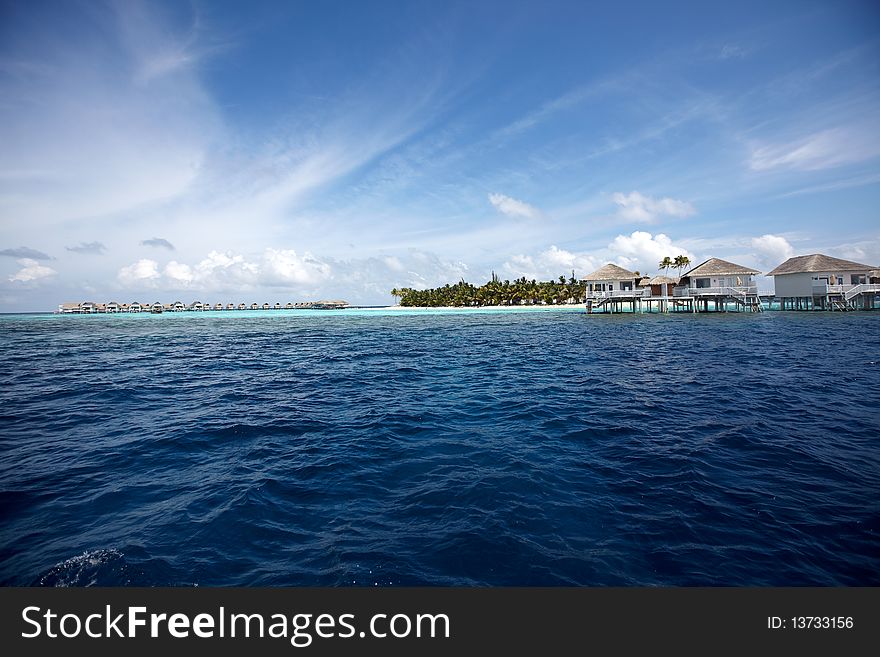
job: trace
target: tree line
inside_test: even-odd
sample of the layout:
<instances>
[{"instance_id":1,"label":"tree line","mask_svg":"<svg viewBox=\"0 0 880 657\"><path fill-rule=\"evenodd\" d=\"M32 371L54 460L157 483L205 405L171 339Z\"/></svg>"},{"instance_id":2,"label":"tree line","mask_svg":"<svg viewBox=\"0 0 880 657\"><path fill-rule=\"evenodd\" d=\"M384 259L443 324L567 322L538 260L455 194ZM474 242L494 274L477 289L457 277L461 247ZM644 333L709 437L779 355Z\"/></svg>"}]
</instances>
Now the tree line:
<instances>
[{"instance_id":1,"label":"tree line","mask_svg":"<svg viewBox=\"0 0 880 657\"><path fill-rule=\"evenodd\" d=\"M513 281L500 279L493 273L492 279L485 284L478 287L463 280L457 283L432 289L418 290L410 288L395 288L390 293L399 300L400 306L418 306L422 307L453 306L522 305L551 305L581 303L586 299L586 283L576 280L573 271L571 277L560 276L556 281L545 281L529 280L524 277Z\"/></svg>"},{"instance_id":2,"label":"tree line","mask_svg":"<svg viewBox=\"0 0 880 657\"><path fill-rule=\"evenodd\" d=\"M573 270L569 279L562 275L557 280L545 281L529 280L525 277L514 280L501 280L493 271L491 280L479 287L462 280L454 284L447 284L441 287L421 290L404 287L391 290L392 296L398 299L401 306L416 307L511 305L553 305L585 303L587 293L587 282L576 279ZM680 255L673 258L665 257L657 266L667 272L671 268L681 271L690 265L690 259L686 256ZM634 272L637 281L642 275L639 271Z\"/></svg>"}]
</instances>

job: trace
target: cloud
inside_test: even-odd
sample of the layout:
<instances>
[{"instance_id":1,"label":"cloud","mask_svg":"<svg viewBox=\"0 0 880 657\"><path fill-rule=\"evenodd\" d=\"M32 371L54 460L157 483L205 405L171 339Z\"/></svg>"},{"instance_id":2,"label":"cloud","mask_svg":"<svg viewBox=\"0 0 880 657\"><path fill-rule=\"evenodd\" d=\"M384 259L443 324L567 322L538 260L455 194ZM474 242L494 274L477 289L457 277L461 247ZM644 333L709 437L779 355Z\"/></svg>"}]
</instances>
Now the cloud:
<instances>
[{"instance_id":1,"label":"cloud","mask_svg":"<svg viewBox=\"0 0 880 657\"><path fill-rule=\"evenodd\" d=\"M680 245L675 244L666 234L653 235L644 231L635 231L629 236L619 235L609 244L608 249L611 258L619 265L632 270L637 270L643 273L657 271L659 262L665 257L673 258L678 255L688 256L695 265L697 259L695 255Z\"/></svg>"},{"instance_id":2,"label":"cloud","mask_svg":"<svg viewBox=\"0 0 880 657\"><path fill-rule=\"evenodd\" d=\"M35 281L55 275L56 271L48 267L40 265L39 262L31 258L22 258L17 261L23 268L8 278L12 282L30 282Z\"/></svg>"},{"instance_id":3,"label":"cloud","mask_svg":"<svg viewBox=\"0 0 880 657\"><path fill-rule=\"evenodd\" d=\"M175 19L148 3L113 3L101 12L70 10L63 21L39 21L23 12L10 17L9 31L15 36L7 45L15 58L33 63L34 73L0 78L0 144L0 171L27 174L15 187L15 194L0 197L3 212L13 212L35 224L53 225L89 216L107 215L174 199L191 190L215 141L224 129L221 114L200 79L193 54L202 33L176 34Z\"/></svg>"},{"instance_id":4,"label":"cloud","mask_svg":"<svg viewBox=\"0 0 880 657\"><path fill-rule=\"evenodd\" d=\"M648 223L653 221L659 216L687 217L696 213L696 209L690 203L667 197L657 199L634 191L627 195L619 192L612 195L613 201L619 206L618 215L622 218L627 220Z\"/></svg>"},{"instance_id":5,"label":"cloud","mask_svg":"<svg viewBox=\"0 0 880 657\"><path fill-rule=\"evenodd\" d=\"M53 258L47 254L24 246L16 248L11 248L0 250L0 256L4 256L16 258L24 258L32 260L52 260Z\"/></svg>"},{"instance_id":6,"label":"cloud","mask_svg":"<svg viewBox=\"0 0 880 657\"><path fill-rule=\"evenodd\" d=\"M170 261L165 267L163 271L164 275L169 279L185 286L189 285L193 280L193 274L192 270L188 265L179 263L175 261Z\"/></svg>"},{"instance_id":7,"label":"cloud","mask_svg":"<svg viewBox=\"0 0 880 657\"><path fill-rule=\"evenodd\" d=\"M160 274L158 270L158 262L148 259L142 259L134 263L119 270L117 277L120 282L125 285L143 285L144 283L153 284L160 278Z\"/></svg>"},{"instance_id":8,"label":"cloud","mask_svg":"<svg viewBox=\"0 0 880 657\"><path fill-rule=\"evenodd\" d=\"M540 216L540 211L527 203L499 193L490 193L488 196L489 202L500 212L508 216L515 217L536 218Z\"/></svg>"},{"instance_id":9,"label":"cloud","mask_svg":"<svg viewBox=\"0 0 880 657\"><path fill-rule=\"evenodd\" d=\"M398 257L394 256L386 256L381 259L386 266L390 269L394 271L404 271L404 265Z\"/></svg>"},{"instance_id":10,"label":"cloud","mask_svg":"<svg viewBox=\"0 0 880 657\"><path fill-rule=\"evenodd\" d=\"M307 252L300 256L293 250L279 250L268 248L263 256L262 277L262 283L269 285L313 285L329 279L333 268L327 263L316 258Z\"/></svg>"},{"instance_id":11,"label":"cloud","mask_svg":"<svg viewBox=\"0 0 880 657\"><path fill-rule=\"evenodd\" d=\"M413 250L398 255L342 260L316 256L310 253L286 249L267 248L257 258L249 259L239 253L213 251L195 265L170 260L162 269L156 261L141 260L119 270L118 282L135 290L147 287L169 295L180 290L189 290L199 295L251 293L263 294L290 293L296 298L344 298L374 302L390 300L390 289L397 287L423 289L457 281L470 275L469 267L461 262L441 259L435 253ZM563 272L557 268L554 277Z\"/></svg>"},{"instance_id":12,"label":"cloud","mask_svg":"<svg viewBox=\"0 0 880 657\"><path fill-rule=\"evenodd\" d=\"M582 277L597 268L597 261L595 257L584 253L577 253L561 249L552 244L548 249L535 255L514 255L502 265L501 269L513 278L518 278L524 276L528 279L544 280L555 279L561 275L569 276L573 270L577 277Z\"/></svg>"},{"instance_id":13,"label":"cloud","mask_svg":"<svg viewBox=\"0 0 880 657\"><path fill-rule=\"evenodd\" d=\"M801 138L783 143L752 146L749 165L753 171L765 171L777 169L788 169L809 171L828 169L864 161L880 156L880 137L875 126L864 125L851 127L829 129L813 133Z\"/></svg>"},{"instance_id":14,"label":"cloud","mask_svg":"<svg viewBox=\"0 0 880 657\"><path fill-rule=\"evenodd\" d=\"M794 255L794 249L788 241L783 237L770 234L766 234L762 236L751 239L751 245L757 252L756 256L762 264L774 267L778 265Z\"/></svg>"},{"instance_id":15,"label":"cloud","mask_svg":"<svg viewBox=\"0 0 880 657\"><path fill-rule=\"evenodd\" d=\"M736 59L743 59L750 53L749 49L737 44L729 43L722 46L719 53L719 57L721 60Z\"/></svg>"},{"instance_id":16,"label":"cloud","mask_svg":"<svg viewBox=\"0 0 880 657\"><path fill-rule=\"evenodd\" d=\"M96 242L81 242L78 246L66 247L66 250L77 253L84 254L102 255L105 250L106 252L106 246L100 242L94 241Z\"/></svg>"},{"instance_id":17,"label":"cloud","mask_svg":"<svg viewBox=\"0 0 880 657\"><path fill-rule=\"evenodd\" d=\"M174 251L175 249L174 245L167 240L162 238L154 237L154 238L141 241L140 244L144 246L149 246L159 248L165 248L169 250Z\"/></svg>"},{"instance_id":18,"label":"cloud","mask_svg":"<svg viewBox=\"0 0 880 657\"><path fill-rule=\"evenodd\" d=\"M519 119L495 132L492 137L496 140L505 140L530 129L537 125L542 123L559 113L577 106L587 99L606 91L614 86L614 82L600 82L590 85L577 87L555 98L545 102L538 108Z\"/></svg>"}]
</instances>

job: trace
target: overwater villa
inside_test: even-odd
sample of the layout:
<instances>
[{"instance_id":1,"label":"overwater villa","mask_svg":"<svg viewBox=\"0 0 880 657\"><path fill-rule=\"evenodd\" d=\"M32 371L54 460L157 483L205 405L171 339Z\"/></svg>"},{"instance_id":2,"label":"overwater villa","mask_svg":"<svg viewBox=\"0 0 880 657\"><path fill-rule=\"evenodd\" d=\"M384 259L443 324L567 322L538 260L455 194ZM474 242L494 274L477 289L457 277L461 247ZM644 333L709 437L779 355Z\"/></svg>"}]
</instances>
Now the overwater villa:
<instances>
[{"instance_id":1,"label":"overwater villa","mask_svg":"<svg viewBox=\"0 0 880 657\"><path fill-rule=\"evenodd\" d=\"M587 295L599 298L605 297L607 292L622 291L633 291L637 286L637 281L642 278L637 274L612 263L609 263L585 277L584 281L587 287Z\"/></svg>"},{"instance_id":2,"label":"overwater villa","mask_svg":"<svg viewBox=\"0 0 880 657\"><path fill-rule=\"evenodd\" d=\"M852 310L858 308L873 309L880 296L880 272L875 267L821 254L811 254L790 258L770 272L768 276L774 276L775 294L781 309L804 310Z\"/></svg>"},{"instance_id":3,"label":"overwater villa","mask_svg":"<svg viewBox=\"0 0 880 657\"><path fill-rule=\"evenodd\" d=\"M194 301L189 307L188 310L195 311L203 311L205 306L202 302L198 301Z\"/></svg>"},{"instance_id":4,"label":"overwater villa","mask_svg":"<svg viewBox=\"0 0 880 657\"><path fill-rule=\"evenodd\" d=\"M591 313L596 310L619 312L628 304L634 313L638 303L641 310L640 300L651 296L651 289L644 287L639 287L637 283L643 280L641 276L612 263L608 263L585 277L586 299L587 311Z\"/></svg>"},{"instance_id":5,"label":"overwater villa","mask_svg":"<svg viewBox=\"0 0 880 657\"><path fill-rule=\"evenodd\" d=\"M295 307L293 303L289 302L285 304L284 309L288 310L293 309Z\"/></svg>"},{"instance_id":6,"label":"overwater villa","mask_svg":"<svg viewBox=\"0 0 880 657\"><path fill-rule=\"evenodd\" d=\"M757 270L716 258L711 258L683 274L678 284L674 289L674 296L693 300L694 310L708 312L710 301L714 306L714 310L725 310L730 302L739 309L752 310L762 310L754 276L761 273Z\"/></svg>"},{"instance_id":7,"label":"overwater villa","mask_svg":"<svg viewBox=\"0 0 880 657\"><path fill-rule=\"evenodd\" d=\"M133 313L138 313L142 311L142 305L138 302L131 302L133 303L129 304L128 312Z\"/></svg>"},{"instance_id":8,"label":"overwater villa","mask_svg":"<svg viewBox=\"0 0 880 657\"><path fill-rule=\"evenodd\" d=\"M161 314L165 308L161 302L156 301L151 304L149 308L150 309L150 313L155 314Z\"/></svg>"},{"instance_id":9,"label":"overwater villa","mask_svg":"<svg viewBox=\"0 0 880 657\"><path fill-rule=\"evenodd\" d=\"M105 305L105 312L110 313L118 313L120 309L120 304L115 301L111 301Z\"/></svg>"}]
</instances>

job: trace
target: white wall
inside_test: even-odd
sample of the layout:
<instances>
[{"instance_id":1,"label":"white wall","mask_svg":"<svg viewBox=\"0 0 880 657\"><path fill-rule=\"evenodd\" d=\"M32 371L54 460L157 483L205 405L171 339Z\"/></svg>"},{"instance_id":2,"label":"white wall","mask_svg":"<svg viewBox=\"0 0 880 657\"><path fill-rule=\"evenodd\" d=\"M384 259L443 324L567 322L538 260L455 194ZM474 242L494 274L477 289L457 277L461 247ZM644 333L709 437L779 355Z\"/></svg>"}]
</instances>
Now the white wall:
<instances>
[{"instance_id":1,"label":"white wall","mask_svg":"<svg viewBox=\"0 0 880 657\"><path fill-rule=\"evenodd\" d=\"M852 284L851 280L852 275L867 275L867 271L849 271L845 272L823 272L799 273L778 275L774 277L775 293L776 297L807 297L812 296L812 287L815 279L822 278L830 279L832 275L837 279L843 279L839 284L848 286Z\"/></svg>"},{"instance_id":2,"label":"white wall","mask_svg":"<svg viewBox=\"0 0 880 657\"><path fill-rule=\"evenodd\" d=\"M774 276L775 297L807 297L812 296L812 274L808 273L794 273Z\"/></svg>"}]
</instances>

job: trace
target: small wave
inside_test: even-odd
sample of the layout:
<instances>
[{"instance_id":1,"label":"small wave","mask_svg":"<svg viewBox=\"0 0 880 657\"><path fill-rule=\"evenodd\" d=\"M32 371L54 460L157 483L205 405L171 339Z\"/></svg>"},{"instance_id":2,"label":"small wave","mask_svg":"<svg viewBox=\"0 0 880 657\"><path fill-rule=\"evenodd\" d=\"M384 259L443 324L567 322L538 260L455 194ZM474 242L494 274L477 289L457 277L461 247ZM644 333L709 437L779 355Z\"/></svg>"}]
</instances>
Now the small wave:
<instances>
[{"instance_id":1,"label":"small wave","mask_svg":"<svg viewBox=\"0 0 880 657\"><path fill-rule=\"evenodd\" d=\"M54 566L39 578L36 584L40 586L55 587L72 587L112 585L108 580L112 579L118 581L128 568L123 554L115 549L99 549L86 552L66 560Z\"/></svg>"},{"instance_id":2,"label":"small wave","mask_svg":"<svg viewBox=\"0 0 880 657\"><path fill-rule=\"evenodd\" d=\"M32 582L32 586L55 587L131 586L191 586L194 584L178 581L167 563L159 559L131 559L121 550L114 548L104 548L87 551L56 564ZM136 553L143 551L133 547Z\"/></svg>"}]
</instances>

